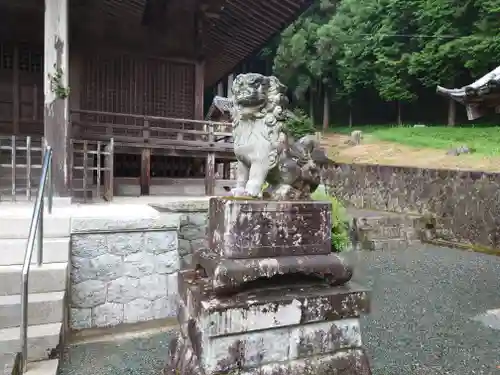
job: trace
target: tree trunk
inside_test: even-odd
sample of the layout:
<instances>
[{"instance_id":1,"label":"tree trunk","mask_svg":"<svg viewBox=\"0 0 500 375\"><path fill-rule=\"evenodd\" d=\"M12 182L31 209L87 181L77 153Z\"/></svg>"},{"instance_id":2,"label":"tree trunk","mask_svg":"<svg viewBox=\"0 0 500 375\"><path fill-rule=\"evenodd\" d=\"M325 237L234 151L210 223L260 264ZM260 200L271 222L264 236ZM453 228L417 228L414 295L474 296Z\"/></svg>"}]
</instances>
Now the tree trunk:
<instances>
[{"instance_id":1,"label":"tree trunk","mask_svg":"<svg viewBox=\"0 0 500 375\"><path fill-rule=\"evenodd\" d=\"M310 87L309 104L309 114L310 118L314 121L314 96L315 96L313 92L312 86Z\"/></svg>"},{"instance_id":2,"label":"tree trunk","mask_svg":"<svg viewBox=\"0 0 500 375\"><path fill-rule=\"evenodd\" d=\"M330 107L329 94L327 89L325 87L324 94L323 113L323 132L327 131L329 127L330 117Z\"/></svg>"},{"instance_id":3,"label":"tree trunk","mask_svg":"<svg viewBox=\"0 0 500 375\"><path fill-rule=\"evenodd\" d=\"M349 120L348 118L349 123L349 127L352 128L353 124L352 106L352 102L353 101L349 100Z\"/></svg>"},{"instance_id":4,"label":"tree trunk","mask_svg":"<svg viewBox=\"0 0 500 375\"><path fill-rule=\"evenodd\" d=\"M449 100L448 111L448 122L447 124L450 128L451 127L455 126L456 120L456 101L450 98Z\"/></svg>"},{"instance_id":5,"label":"tree trunk","mask_svg":"<svg viewBox=\"0 0 500 375\"><path fill-rule=\"evenodd\" d=\"M397 122L398 126L401 126L402 124L402 108L400 101L397 101Z\"/></svg>"}]
</instances>

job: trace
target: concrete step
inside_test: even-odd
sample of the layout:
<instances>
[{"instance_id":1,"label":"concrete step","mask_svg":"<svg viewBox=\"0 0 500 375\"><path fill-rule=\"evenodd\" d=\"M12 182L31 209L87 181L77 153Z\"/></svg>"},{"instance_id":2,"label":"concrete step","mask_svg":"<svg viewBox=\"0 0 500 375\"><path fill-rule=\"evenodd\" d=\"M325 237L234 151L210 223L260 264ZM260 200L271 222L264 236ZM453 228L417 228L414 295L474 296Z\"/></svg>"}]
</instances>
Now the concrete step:
<instances>
[{"instance_id":1,"label":"concrete step","mask_svg":"<svg viewBox=\"0 0 500 375\"><path fill-rule=\"evenodd\" d=\"M34 265L30 267L29 282L29 293L40 293L64 291L66 288L66 282L68 266L67 262L62 263L50 263L39 266ZM0 266L0 296L21 294L21 279L22 265L9 265L7 266Z\"/></svg>"},{"instance_id":2,"label":"concrete step","mask_svg":"<svg viewBox=\"0 0 500 375\"><path fill-rule=\"evenodd\" d=\"M30 375L56 375L58 371L59 363L59 359L53 359L51 360L47 360L28 363L27 370L25 374Z\"/></svg>"},{"instance_id":3,"label":"concrete step","mask_svg":"<svg viewBox=\"0 0 500 375\"><path fill-rule=\"evenodd\" d=\"M52 357L59 343L62 326L62 323L56 323L28 326L28 361L34 361L48 359ZM9 361L6 363L0 363L0 369L3 369L7 366L12 365L12 357L8 354L14 354L20 351L20 327L0 329L0 354L0 360Z\"/></svg>"},{"instance_id":4,"label":"concrete step","mask_svg":"<svg viewBox=\"0 0 500 375\"><path fill-rule=\"evenodd\" d=\"M9 375L13 374L12 370L15 363L16 355L15 353L0 353L0 375Z\"/></svg>"},{"instance_id":5,"label":"concrete step","mask_svg":"<svg viewBox=\"0 0 500 375\"><path fill-rule=\"evenodd\" d=\"M54 323L58 323L63 320L64 298L65 292L60 292L38 293L29 294L28 299L28 325L36 325ZM16 327L20 326L21 322L21 295L9 295L7 296L0 296L0 329Z\"/></svg>"},{"instance_id":6,"label":"concrete step","mask_svg":"<svg viewBox=\"0 0 500 375\"><path fill-rule=\"evenodd\" d=\"M46 360L30 362L28 363L25 375L56 375L58 370L59 364L59 359L52 359L50 360ZM4 369L4 373L3 374L0 367L0 375L12 375L13 365L15 359L15 355L11 354L7 354L6 357L7 357L6 362L11 362L12 365L7 364ZM0 363L2 363L2 356L0 353Z\"/></svg>"},{"instance_id":7,"label":"concrete step","mask_svg":"<svg viewBox=\"0 0 500 375\"><path fill-rule=\"evenodd\" d=\"M0 238L0 266L15 265L22 265L24 262L25 253L27 244L27 239L4 239ZM44 238L43 259L43 263L57 263L68 262L69 258L70 244L70 238ZM32 260L32 264L37 262L38 256L37 251L34 249Z\"/></svg>"},{"instance_id":8,"label":"concrete step","mask_svg":"<svg viewBox=\"0 0 500 375\"><path fill-rule=\"evenodd\" d=\"M348 212L353 219L351 225L351 232L354 233L353 247L368 250L384 250L396 248L406 248L411 245L417 243L420 239L420 224L421 220L420 216L415 215L354 209L350 208Z\"/></svg>"},{"instance_id":9,"label":"concrete step","mask_svg":"<svg viewBox=\"0 0 500 375\"><path fill-rule=\"evenodd\" d=\"M0 238L20 238L24 239L28 238L32 212L33 208L32 206L21 209L7 209L0 206L1 213L0 218ZM57 214L55 209L52 214L49 215L47 211L45 211L44 220L44 238L62 238L70 236L70 218L68 214Z\"/></svg>"}]
</instances>

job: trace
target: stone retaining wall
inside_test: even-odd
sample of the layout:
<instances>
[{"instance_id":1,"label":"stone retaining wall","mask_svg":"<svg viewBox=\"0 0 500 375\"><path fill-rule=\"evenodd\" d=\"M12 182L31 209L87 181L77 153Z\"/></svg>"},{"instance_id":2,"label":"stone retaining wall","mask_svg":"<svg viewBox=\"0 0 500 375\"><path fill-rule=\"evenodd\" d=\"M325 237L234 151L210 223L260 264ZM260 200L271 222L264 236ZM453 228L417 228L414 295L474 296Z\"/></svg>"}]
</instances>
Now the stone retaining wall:
<instances>
[{"instance_id":1,"label":"stone retaining wall","mask_svg":"<svg viewBox=\"0 0 500 375\"><path fill-rule=\"evenodd\" d=\"M131 323L177 316L177 273L179 269L178 240L179 215L159 215L157 211L149 207L140 207L130 211L131 216L79 218L72 218L70 297L70 328L77 330L98 327L108 327L126 323ZM137 211L142 211L147 215L137 215Z\"/></svg>"},{"instance_id":2,"label":"stone retaining wall","mask_svg":"<svg viewBox=\"0 0 500 375\"><path fill-rule=\"evenodd\" d=\"M461 171L370 165L336 163L324 171L323 176L329 191L347 204L356 208L407 213L432 214L435 218L436 236L447 240L464 242L491 248L500 248L500 174L471 171Z\"/></svg>"},{"instance_id":3,"label":"stone retaining wall","mask_svg":"<svg viewBox=\"0 0 500 375\"><path fill-rule=\"evenodd\" d=\"M96 216L72 217L70 298L70 328L76 330L98 327L108 327L126 323L133 323L176 316L178 303L177 271L191 262L191 254L197 248L202 246L205 238L208 204L208 199L196 200L188 200L181 202L169 202L153 208L147 205L121 206L118 213L111 208L101 216L97 211Z\"/></svg>"},{"instance_id":4,"label":"stone retaining wall","mask_svg":"<svg viewBox=\"0 0 500 375\"><path fill-rule=\"evenodd\" d=\"M203 247L205 241L206 235L208 208L208 199L204 200L200 200L175 203L170 203L160 207L167 212L178 214L180 219L179 226L179 248L180 264L181 268L186 269L190 264L193 252L197 249Z\"/></svg>"}]
</instances>

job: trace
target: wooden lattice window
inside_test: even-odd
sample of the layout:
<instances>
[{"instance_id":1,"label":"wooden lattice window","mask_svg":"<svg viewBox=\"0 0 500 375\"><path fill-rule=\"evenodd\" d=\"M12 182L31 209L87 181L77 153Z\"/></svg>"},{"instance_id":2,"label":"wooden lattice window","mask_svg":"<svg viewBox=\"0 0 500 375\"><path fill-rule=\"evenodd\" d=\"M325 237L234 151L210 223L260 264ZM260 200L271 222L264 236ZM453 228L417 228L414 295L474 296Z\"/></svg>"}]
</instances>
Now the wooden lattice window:
<instances>
[{"instance_id":1,"label":"wooden lattice window","mask_svg":"<svg viewBox=\"0 0 500 375\"><path fill-rule=\"evenodd\" d=\"M5 44L0 44L0 69L7 70L12 70L13 68L14 54L14 50L13 46Z\"/></svg>"},{"instance_id":2,"label":"wooden lattice window","mask_svg":"<svg viewBox=\"0 0 500 375\"><path fill-rule=\"evenodd\" d=\"M143 58L128 56L117 56L109 57L97 56L86 59L84 66L82 100L81 105L82 109L109 112L114 112L183 118L191 119L194 115L194 64L178 63L161 59Z\"/></svg>"},{"instance_id":3,"label":"wooden lattice window","mask_svg":"<svg viewBox=\"0 0 500 375\"><path fill-rule=\"evenodd\" d=\"M39 73L43 70L42 63L42 53L35 51L30 48L26 46L21 46L19 49L19 69L23 72Z\"/></svg>"}]
</instances>

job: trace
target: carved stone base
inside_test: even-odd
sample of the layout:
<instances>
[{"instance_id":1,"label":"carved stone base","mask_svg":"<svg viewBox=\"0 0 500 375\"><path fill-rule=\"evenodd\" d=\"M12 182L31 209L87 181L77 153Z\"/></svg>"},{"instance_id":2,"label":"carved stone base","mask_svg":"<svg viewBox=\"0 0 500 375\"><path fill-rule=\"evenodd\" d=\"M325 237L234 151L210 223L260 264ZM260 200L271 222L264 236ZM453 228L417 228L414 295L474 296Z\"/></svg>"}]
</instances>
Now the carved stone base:
<instances>
[{"instance_id":1,"label":"carved stone base","mask_svg":"<svg viewBox=\"0 0 500 375\"><path fill-rule=\"evenodd\" d=\"M170 348L170 356L166 374L201 374L205 375L220 374L315 374L371 375L368 361L363 351L359 315L369 310L369 298L366 290L353 284L332 287L326 283L314 283L299 280L293 285L277 285L245 291L231 296L221 297L210 291L205 280L191 280L192 273L186 272L180 274L179 286L181 298L178 317L181 329L179 336Z\"/></svg>"},{"instance_id":2,"label":"carved stone base","mask_svg":"<svg viewBox=\"0 0 500 375\"><path fill-rule=\"evenodd\" d=\"M204 372L199 365L199 361L193 352L188 341L180 335L170 343L174 350L170 354L170 363L165 371L165 375L207 375L211 374L264 375L372 375L368 358L363 349L348 349L334 353L314 357L297 359L284 362L274 362L250 368L217 372Z\"/></svg>"},{"instance_id":3,"label":"carved stone base","mask_svg":"<svg viewBox=\"0 0 500 375\"><path fill-rule=\"evenodd\" d=\"M236 290L244 284L263 278L270 278L277 275L300 274L317 276L327 281L332 285L342 285L352 278L352 269L339 255L332 253L331 242L331 202L297 201L235 200L220 198L211 198L207 249L201 249L193 256L193 264L203 271L204 277L211 278L213 289L220 292Z\"/></svg>"},{"instance_id":4,"label":"carved stone base","mask_svg":"<svg viewBox=\"0 0 500 375\"><path fill-rule=\"evenodd\" d=\"M212 280L212 287L215 292L228 292L239 289L243 284L263 278L272 278L279 275L296 274L298 278L302 275L315 276L326 281L331 285L343 285L351 279L353 273L352 267L346 264L341 257L333 253L325 254L290 256L284 256L272 258L228 259L220 259L214 258L212 253L208 250L200 250L194 255L193 262L203 269L206 276Z\"/></svg>"}]
</instances>

